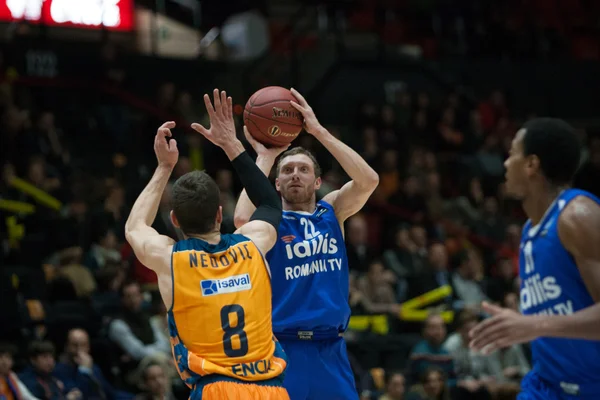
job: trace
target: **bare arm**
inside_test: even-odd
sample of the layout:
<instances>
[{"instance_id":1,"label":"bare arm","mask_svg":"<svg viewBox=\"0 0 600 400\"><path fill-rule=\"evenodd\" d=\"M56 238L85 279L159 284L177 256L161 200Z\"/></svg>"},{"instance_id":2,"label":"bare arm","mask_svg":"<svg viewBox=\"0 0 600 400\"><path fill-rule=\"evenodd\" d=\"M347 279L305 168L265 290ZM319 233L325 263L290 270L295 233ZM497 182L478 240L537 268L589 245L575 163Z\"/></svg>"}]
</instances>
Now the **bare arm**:
<instances>
[{"instance_id":1,"label":"bare arm","mask_svg":"<svg viewBox=\"0 0 600 400\"><path fill-rule=\"evenodd\" d=\"M470 333L472 338L471 347L478 349L484 349L489 353L496 349L530 341L542 337L553 337L594 340L600 340L600 206L590 199L582 196L572 200L562 212L558 222L558 234L563 245L574 258L584 282L595 304L570 315L523 315L511 310L484 303L482 309L493 316L478 324Z\"/></svg>"},{"instance_id":2,"label":"bare arm","mask_svg":"<svg viewBox=\"0 0 600 400\"><path fill-rule=\"evenodd\" d=\"M289 147L289 146L267 148L252 137L244 126L245 137L257 153L256 166L262 171L264 175L268 177L277 157ZM245 189L241 193L236 206L234 214L234 224L236 228L240 228L249 221L256 208L250 199Z\"/></svg>"},{"instance_id":3,"label":"bare arm","mask_svg":"<svg viewBox=\"0 0 600 400\"><path fill-rule=\"evenodd\" d=\"M294 89L290 89L299 102L290 102L294 107L304 115L306 131L317 139L331 153L352 180L347 183L339 190L330 193L322 199L334 207L337 218L341 225L349 217L353 215L363 207L379 183L379 176L367 163L362 157L348 146L336 138L319 123L312 109L301 94Z\"/></svg>"},{"instance_id":4,"label":"bare arm","mask_svg":"<svg viewBox=\"0 0 600 400\"><path fill-rule=\"evenodd\" d=\"M169 248L175 243L171 238L161 235L151 227L157 213L161 197L167 184L173 168L178 158L178 152L176 143L173 139L167 144L167 137L171 136L170 129L176 125L172 122L167 122L160 127L155 138L154 148L159 164L153 176L134 204L125 226L126 237L137 257L144 265L158 273L168 273L170 269L170 253Z\"/></svg>"},{"instance_id":5,"label":"bare arm","mask_svg":"<svg viewBox=\"0 0 600 400\"><path fill-rule=\"evenodd\" d=\"M564 246L574 258L587 289L596 304L571 315L563 316L544 316L540 323L540 336L553 337L563 337L593 340L600 340L600 206L591 199L582 196L572 200L562 212L558 224L558 231L560 239Z\"/></svg>"},{"instance_id":6,"label":"bare arm","mask_svg":"<svg viewBox=\"0 0 600 400\"><path fill-rule=\"evenodd\" d=\"M203 97L210 119L211 126L209 130L197 123L192 124L192 128L204 136L213 143L223 149L227 155L248 193L248 199L255 203L257 207L250 217L250 221L235 232L249 237L263 254L269 251L275 243L277 236L277 231L281 217L281 202L275 190L267 178L252 161L246 152L241 142L237 139L232 111L232 100L223 90L220 94L216 88L213 93L214 99L214 108L207 94Z\"/></svg>"}]
</instances>

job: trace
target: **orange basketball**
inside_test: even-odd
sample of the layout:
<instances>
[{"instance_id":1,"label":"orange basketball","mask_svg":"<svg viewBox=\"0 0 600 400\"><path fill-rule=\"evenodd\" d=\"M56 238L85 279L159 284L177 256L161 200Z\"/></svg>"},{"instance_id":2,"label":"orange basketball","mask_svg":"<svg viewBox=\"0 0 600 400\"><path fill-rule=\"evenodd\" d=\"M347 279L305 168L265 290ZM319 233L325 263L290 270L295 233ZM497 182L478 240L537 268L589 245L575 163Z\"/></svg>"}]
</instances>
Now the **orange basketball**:
<instances>
[{"instance_id":1,"label":"orange basketball","mask_svg":"<svg viewBox=\"0 0 600 400\"><path fill-rule=\"evenodd\" d=\"M279 147L288 144L296 138L303 128L303 119L302 114L291 105L289 101L297 101L289 89L275 86L270 86L262 89L253 94L246 104L244 111L244 122L250 134L258 141L266 145Z\"/></svg>"}]
</instances>

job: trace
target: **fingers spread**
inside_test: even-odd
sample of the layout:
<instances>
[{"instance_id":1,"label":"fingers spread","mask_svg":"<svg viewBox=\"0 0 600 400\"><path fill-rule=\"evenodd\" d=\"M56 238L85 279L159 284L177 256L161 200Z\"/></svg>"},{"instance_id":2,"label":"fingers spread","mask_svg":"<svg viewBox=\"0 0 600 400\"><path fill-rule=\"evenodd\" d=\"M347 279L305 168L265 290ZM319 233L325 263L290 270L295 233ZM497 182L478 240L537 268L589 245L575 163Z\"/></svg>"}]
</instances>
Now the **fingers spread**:
<instances>
[{"instance_id":1,"label":"fingers spread","mask_svg":"<svg viewBox=\"0 0 600 400\"><path fill-rule=\"evenodd\" d=\"M206 108L208 113L210 117L214 116L215 112L215 110L208 94L205 94L203 97Z\"/></svg>"},{"instance_id":2,"label":"fingers spread","mask_svg":"<svg viewBox=\"0 0 600 400\"><path fill-rule=\"evenodd\" d=\"M191 124L191 128L198 132L204 136L208 136L210 133L207 129L200 124L196 123L192 123L194 124Z\"/></svg>"},{"instance_id":3,"label":"fingers spread","mask_svg":"<svg viewBox=\"0 0 600 400\"><path fill-rule=\"evenodd\" d=\"M175 128L176 124L174 121L168 121L161 125L159 129L171 129Z\"/></svg>"},{"instance_id":4,"label":"fingers spread","mask_svg":"<svg viewBox=\"0 0 600 400\"><path fill-rule=\"evenodd\" d=\"M305 107L307 104L306 100L305 99L296 89L292 88L290 89L292 93L296 98L301 105Z\"/></svg>"},{"instance_id":5,"label":"fingers spread","mask_svg":"<svg viewBox=\"0 0 600 400\"><path fill-rule=\"evenodd\" d=\"M219 91L218 89L214 89L213 93L213 97L215 109L215 112L218 114L222 114L222 108L220 96Z\"/></svg>"},{"instance_id":6,"label":"fingers spread","mask_svg":"<svg viewBox=\"0 0 600 400\"><path fill-rule=\"evenodd\" d=\"M290 104L296 109L302 113L304 113L306 111L304 107L297 103L293 101L290 101Z\"/></svg>"}]
</instances>

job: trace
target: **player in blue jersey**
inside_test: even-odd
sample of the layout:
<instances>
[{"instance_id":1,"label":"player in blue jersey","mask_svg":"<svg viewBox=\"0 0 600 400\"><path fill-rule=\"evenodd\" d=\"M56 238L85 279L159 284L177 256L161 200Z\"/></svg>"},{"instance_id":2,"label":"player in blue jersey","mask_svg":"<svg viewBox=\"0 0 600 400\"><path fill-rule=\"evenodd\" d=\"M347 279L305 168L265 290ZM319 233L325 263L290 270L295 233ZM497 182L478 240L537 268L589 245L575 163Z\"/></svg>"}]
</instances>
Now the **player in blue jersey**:
<instances>
[{"instance_id":1,"label":"player in blue jersey","mask_svg":"<svg viewBox=\"0 0 600 400\"><path fill-rule=\"evenodd\" d=\"M520 254L521 304L522 314L487 304L483 308L492 316L471 330L471 346L486 353L516 344L532 341L533 370L523 381L519 400L600 399L600 199L585 191L568 188L580 162L580 145L573 129L564 120L540 118L529 121L517 133L512 143L509 158L505 161L507 193L519 199L529 219L523 229Z\"/></svg>"},{"instance_id":2,"label":"player in blue jersey","mask_svg":"<svg viewBox=\"0 0 600 400\"><path fill-rule=\"evenodd\" d=\"M273 298L273 330L287 354L289 362L284 384L292 400L349 400L358 398L344 340L340 335L345 331L350 317L349 299L349 276L343 229L343 222L362 208L379 183L378 175L356 152L330 134L318 121L313 111L301 94L291 89L298 102L291 103L304 117L306 131L322 143L352 179L340 189L330 193L317 203L315 191L321 186L320 168L314 156L307 150L297 147L281 154L276 170L276 187L282 197L283 217L279 227L279 240L266 257L271 266ZM257 164L264 173L268 175L277 157L285 148L268 149L255 141L246 131L246 136L258 154ZM246 222L255 208L243 191L235 211L235 225L240 226Z\"/></svg>"}]
</instances>

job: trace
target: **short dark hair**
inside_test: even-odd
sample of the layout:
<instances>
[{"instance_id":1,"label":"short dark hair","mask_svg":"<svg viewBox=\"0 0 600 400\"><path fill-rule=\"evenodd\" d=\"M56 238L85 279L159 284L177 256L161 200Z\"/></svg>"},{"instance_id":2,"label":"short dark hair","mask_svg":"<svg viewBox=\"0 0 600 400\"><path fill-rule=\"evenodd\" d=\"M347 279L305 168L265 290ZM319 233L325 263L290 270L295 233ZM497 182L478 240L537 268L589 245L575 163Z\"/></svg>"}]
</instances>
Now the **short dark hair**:
<instances>
[{"instance_id":1,"label":"short dark hair","mask_svg":"<svg viewBox=\"0 0 600 400\"><path fill-rule=\"evenodd\" d=\"M51 341L32 341L28 347L28 356L31 358L46 354L50 354L55 355L55 348Z\"/></svg>"},{"instance_id":2,"label":"short dark hair","mask_svg":"<svg viewBox=\"0 0 600 400\"><path fill-rule=\"evenodd\" d=\"M11 356L15 356L17 354L18 350L16 346L12 344L5 342L0 342L0 355L7 354Z\"/></svg>"},{"instance_id":3,"label":"short dark hair","mask_svg":"<svg viewBox=\"0 0 600 400\"><path fill-rule=\"evenodd\" d=\"M306 149L302 147L298 146L284 152L280 157L277 164L276 169L276 177L280 176L279 175L280 167L284 158L295 155L302 154L307 156L313 163L315 175L316 179L321 176L322 172L321 168L316 158L313 153Z\"/></svg>"},{"instance_id":4,"label":"short dark hair","mask_svg":"<svg viewBox=\"0 0 600 400\"><path fill-rule=\"evenodd\" d=\"M480 322L476 313L468 309L464 309L459 315L456 322L457 329L461 329L462 328L468 324L474 322Z\"/></svg>"},{"instance_id":5,"label":"short dark hair","mask_svg":"<svg viewBox=\"0 0 600 400\"><path fill-rule=\"evenodd\" d=\"M120 298L123 298L125 294L125 289L131 286L138 286L140 289L141 291L141 286L139 282L135 280L131 279L129 279L122 283L122 284L119 289L119 292Z\"/></svg>"},{"instance_id":6,"label":"short dark hair","mask_svg":"<svg viewBox=\"0 0 600 400\"><path fill-rule=\"evenodd\" d=\"M543 174L550 183L557 185L563 185L571 182L579 166L580 161L581 147L580 142L573 127L564 120L553 118L537 118L529 121L524 124L525 133L523 139L523 150L525 156L536 155L540 161L540 167Z\"/></svg>"},{"instance_id":7,"label":"short dark hair","mask_svg":"<svg viewBox=\"0 0 600 400\"><path fill-rule=\"evenodd\" d=\"M192 171L180 177L174 184L172 190L172 202L173 210L181 229L186 235L193 234L204 234L212 231L215 226L215 220L220 204L220 191L215 181L205 171Z\"/></svg>"}]
</instances>

